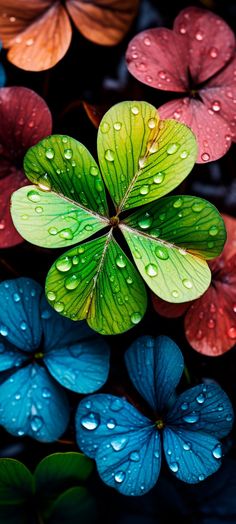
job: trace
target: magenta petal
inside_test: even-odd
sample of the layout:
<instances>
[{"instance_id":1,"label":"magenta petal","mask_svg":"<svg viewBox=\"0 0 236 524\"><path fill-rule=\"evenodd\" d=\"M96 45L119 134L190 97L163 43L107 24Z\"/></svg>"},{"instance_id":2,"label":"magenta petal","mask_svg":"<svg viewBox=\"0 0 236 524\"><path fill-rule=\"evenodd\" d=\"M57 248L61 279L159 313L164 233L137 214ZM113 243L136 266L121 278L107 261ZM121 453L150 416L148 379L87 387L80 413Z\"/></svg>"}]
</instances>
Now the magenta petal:
<instances>
[{"instance_id":1,"label":"magenta petal","mask_svg":"<svg viewBox=\"0 0 236 524\"><path fill-rule=\"evenodd\" d=\"M216 160L224 155L231 145L231 131L226 121L219 115L211 109L210 110L199 100L186 97L182 99L176 99L161 106L158 110L161 119L173 118L184 123L191 128L196 136L198 143L198 163L204 163Z\"/></svg>"},{"instance_id":2,"label":"magenta petal","mask_svg":"<svg viewBox=\"0 0 236 524\"><path fill-rule=\"evenodd\" d=\"M52 129L52 121L51 114L46 104L42 98L33 91L24 87L9 87L0 89L0 142L1 146L0 153L0 163L3 158L11 159L12 163L23 161L23 157L27 149L36 143L44 137L50 134Z\"/></svg>"},{"instance_id":3,"label":"magenta petal","mask_svg":"<svg viewBox=\"0 0 236 524\"><path fill-rule=\"evenodd\" d=\"M153 306L156 312L161 315L167 318L177 318L181 316L186 312L189 307L191 303L192 302L179 303L181 304L175 303L170 303L163 300L154 294L152 293L151 295Z\"/></svg>"},{"instance_id":4,"label":"magenta petal","mask_svg":"<svg viewBox=\"0 0 236 524\"><path fill-rule=\"evenodd\" d=\"M6 248L14 246L24 241L24 240L19 234L16 230L13 224L10 213L10 200L12 192L21 187L28 184L28 180L24 177L23 172L15 168L11 167L11 174L6 177L1 178L1 163L0 166L0 248Z\"/></svg>"},{"instance_id":5,"label":"magenta petal","mask_svg":"<svg viewBox=\"0 0 236 524\"><path fill-rule=\"evenodd\" d=\"M188 87L188 57L186 51L185 45L180 36L168 29L162 28L144 30L134 37L129 44L126 55L126 58L129 71L133 76L142 82L151 86L159 89L177 92L185 92Z\"/></svg>"},{"instance_id":6,"label":"magenta petal","mask_svg":"<svg viewBox=\"0 0 236 524\"><path fill-rule=\"evenodd\" d=\"M189 69L194 82L198 84L210 78L224 66L227 64L234 54L235 48L235 39L234 34L230 28L223 19L211 12L203 9L193 7L189 7L181 11L175 20L174 29L178 36L181 36L185 49L185 53L189 53Z\"/></svg>"}]
</instances>

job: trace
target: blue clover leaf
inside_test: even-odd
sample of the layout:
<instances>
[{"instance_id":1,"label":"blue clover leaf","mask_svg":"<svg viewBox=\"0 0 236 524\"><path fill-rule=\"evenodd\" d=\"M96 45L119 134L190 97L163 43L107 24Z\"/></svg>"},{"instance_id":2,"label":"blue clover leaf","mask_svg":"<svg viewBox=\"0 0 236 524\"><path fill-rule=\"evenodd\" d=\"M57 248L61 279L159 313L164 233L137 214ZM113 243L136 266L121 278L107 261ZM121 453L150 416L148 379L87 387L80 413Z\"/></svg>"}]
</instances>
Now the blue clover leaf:
<instances>
[{"instance_id":1,"label":"blue clover leaf","mask_svg":"<svg viewBox=\"0 0 236 524\"><path fill-rule=\"evenodd\" d=\"M144 336L133 343L126 353L125 358L127 368L133 384L152 409L153 417L148 419L124 398L105 394L99 394L88 396L80 402L76 415L76 436L78 445L83 452L96 461L98 472L105 483L115 488L123 494L136 496L144 494L154 486L158 478L161 466L161 442L163 446L165 458L170 469L176 477L188 483L197 483L217 471L221 464L222 450L220 439L228 434L233 424L233 410L230 400L220 386L213 384L201 384L188 390L176 397L175 389L179 382L183 371L183 357L179 348L170 338L163 336L155 338Z\"/></svg>"},{"instance_id":2,"label":"blue clover leaf","mask_svg":"<svg viewBox=\"0 0 236 524\"><path fill-rule=\"evenodd\" d=\"M17 279L5 281L0 284L0 375L4 376L0 388L0 424L11 434L20 436L28 435L40 441L47 442L53 441L63 434L68 424L70 411L67 396L63 388L82 394L94 392L103 386L107 378L109 370L109 350L106 342L89 328L86 323L77 323L64 318L53 310L49 305L39 284L31 279L22 277ZM9 375L6 379L4 374L7 370Z\"/></svg>"}]
</instances>

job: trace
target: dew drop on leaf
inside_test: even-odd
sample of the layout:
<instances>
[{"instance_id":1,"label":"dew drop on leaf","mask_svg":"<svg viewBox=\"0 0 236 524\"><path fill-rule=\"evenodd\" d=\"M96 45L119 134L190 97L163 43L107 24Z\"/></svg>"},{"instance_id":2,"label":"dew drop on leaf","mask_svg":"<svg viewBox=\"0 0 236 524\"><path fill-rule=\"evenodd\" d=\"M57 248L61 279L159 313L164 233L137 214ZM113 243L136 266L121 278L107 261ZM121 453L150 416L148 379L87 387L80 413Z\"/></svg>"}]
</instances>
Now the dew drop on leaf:
<instances>
[{"instance_id":1,"label":"dew drop on leaf","mask_svg":"<svg viewBox=\"0 0 236 524\"><path fill-rule=\"evenodd\" d=\"M30 201L35 202L39 202L41 200L41 196L40 195L37 191L33 190L32 190L27 193L27 197Z\"/></svg>"},{"instance_id":2,"label":"dew drop on leaf","mask_svg":"<svg viewBox=\"0 0 236 524\"><path fill-rule=\"evenodd\" d=\"M158 268L155 264L151 263L149 264L145 267L145 270L148 276L151 277L155 277L158 273Z\"/></svg>"},{"instance_id":3,"label":"dew drop on leaf","mask_svg":"<svg viewBox=\"0 0 236 524\"><path fill-rule=\"evenodd\" d=\"M212 451L212 453L213 457L217 459L221 459L222 457L222 449L220 444L216 445Z\"/></svg>"},{"instance_id":4,"label":"dew drop on leaf","mask_svg":"<svg viewBox=\"0 0 236 524\"><path fill-rule=\"evenodd\" d=\"M111 149L107 149L105 153L105 159L110 162L113 162L114 160L114 153Z\"/></svg>"},{"instance_id":5,"label":"dew drop on leaf","mask_svg":"<svg viewBox=\"0 0 236 524\"><path fill-rule=\"evenodd\" d=\"M64 157L68 160L70 160L72 157L73 153L71 149L65 149L64 152Z\"/></svg>"},{"instance_id":6,"label":"dew drop on leaf","mask_svg":"<svg viewBox=\"0 0 236 524\"><path fill-rule=\"evenodd\" d=\"M52 148L48 148L47 150L46 148L45 154L46 158L50 160L54 158L55 154L53 149Z\"/></svg>"},{"instance_id":7,"label":"dew drop on leaf","mask_svg":"<svg viewBox=\"0 0 236 524\"><path fill-rule=\"evenodd\" d=\"M157 184L161 184L163 181L165 177L165 174L161 172L157 173L153 178L153 183Z\"/></svg>"},{"instance_id":8,"label":"dew drop on leaf","mask_svg":"<svg viewBox=\"0 0 236 524\"><path fill-rule=\"evenodd\" d=\"M167 154L172 155L170 154L174 154L177 151L179 146L177 144L173 143L174 144L170 144L167 148L166 150Z\"/></svg>"},{"instance_id":9,"label":"dew drop on leaf","mask_svg":"<svg viewBox=\"0 0 236 524\"><path fill-rule=\"evenodd\" d=\"M98 414L90 412L91 413L89 413L81 418L81 423L82 427L90 431L97 429L100 423L100 418Z\"/></svg>"},{"instance_id":10,"label":"dew drop on leaf","mask_svg":"<svg viewBox=\"0 0 236 524\"><path fill-rule=\"evenodd\" d=\"M130 319L131 317L131 322L134 324L138 324L140 321L142 317L141 316L139 312L134 312L134 314L133 312L131 316Z\"/></svg>"},{"instance_id":11,"label":"dew drop on leaf","mask_svg":"<svg viewBox=\"0 0 236 524\"><path fill-rule=\"evenodd\" d=\"M57 269L61 272L66 272L70 270L72 266L72 263L70 258L69 257L65 257L57 260L55 264Z\"/></svg>"},{"instance_id":12,"label":"dew drop on leaf","mask_svg":"<svg viewBox=\"0 0 236 524\"><path fill-rule=\"evenodd\" d=\"M59 313L63 312L64 308L64 304L62 302L58 301L59 302L55 302L54 307L55 310Z\"/></svg>"},{"instance_id":13,"label":"dew drop on leaf","mask_svg":"<svg viewBox=\"0 0 236 524\"><path fill-rule=\"evenodd\" d=\"M121 471L119 471L116 473L115 474L114 478L117 483L122 484L120 483L124 482L126 474L125 476L125 472Z\"/></svg>"},{"instance_id":14,"label":"dew drop on leaf","mask_svg":"<svg viewBox=\"0 0 236 524\"><path fill-rule=\"evenodd\" d=\"M188 414L183 417L183 420L188 423L192 424L196 423L199 419L199 415L200 414L193 412L189 414Z\"/></svg>"},{"instance_id":15,"label":"dew drop on leaf","mask_svg":"<svg viewBox=\"0 0 236 524\"><path fill-rule=\"evenodd\" d=\"M208 232L210 236L216 236L218 233L218 228L215 226L211 226Z\"/></svg>"}]
</instances>

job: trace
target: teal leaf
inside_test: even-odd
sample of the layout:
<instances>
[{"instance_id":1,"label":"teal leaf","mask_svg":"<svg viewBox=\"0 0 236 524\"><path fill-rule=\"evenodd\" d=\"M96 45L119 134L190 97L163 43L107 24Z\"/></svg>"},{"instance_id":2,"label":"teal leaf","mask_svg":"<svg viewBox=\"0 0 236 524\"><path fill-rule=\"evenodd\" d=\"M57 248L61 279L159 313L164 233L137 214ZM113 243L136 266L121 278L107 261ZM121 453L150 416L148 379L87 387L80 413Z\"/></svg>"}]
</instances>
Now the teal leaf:
<instances>
[{"instance_id":1,"label":"teal leaf","mask_svg":"<svg viewBox=\"0 0 236 524\"><path fill-rule=\"evenodd\" d=\"M205 200L189 196L175 196L165 198L136 212L119 225L127 241L136 264L144 279L153 292L163 299L170 302L183 302L192 300L202 295L209 285L211 278L211 272L204 258L211 258L221 253L226 237L225 227L223 220L214 206Z\"/></svg>"},{"instance_id":2,"label":"teal leaf","mask_svg":"<svg viewBox=\"0 0 236 524\"><path fill-rule=\"evenodd\" d=\"M88 242L69 251L57 259L49 271L46 282L46 295L52 307L63 314L74 320L86 319L91 328L103 334L111 334L120 333L128 330L140 321L145 313L147 302L145 287L137 271L115 240L111 230L109 234ZM73 288L70 284L73 279Z\"/></svg>"},{"instance_id":3,"label":"teal leaf","mask_svg":"<svg viewBox=\"0 0 236 524\"><path fill-rule=\"evenodd\" d=\"M97 164L85 146L71 137L59 135L52 135L42 140L37 144L29 149L26 154L24 160L24 168L27 178L34 184L45 191L52 191L102 215L107 215L108 211L104 184Z\"/></svg>"},{"instance_id":4,"label":"teal leaf","mask_svg":"<svg viewBox=\"0 0 236 524\"><path fill-rule=\"evenodd\" d=\"M28 241L39 246L55 248L66 247L81 242L108 225L109 221L95 212L89 210L76 203L54 193L43 191L32 185L21 188L12 194L12 216L13 222L21 235Z\"/></svg>"},{"instance_id":5,"label":"teal leaf","mask_svg":"<svg viewBox=\"0 0 236 524\"><path fill-rule=\"evenodd\" d=\"M24 503L33 493L34 486L34 482L33 477L29 470L20 462L14 459L8 458L0 458L0 506L9 505L20 505Z\"/></svg>"},{"instance_id":6,"label":"teal leaf","mask_svg":"<svg viewBox=\"0 0 236 524\"><path fill-rule=\"evenodd\" d=\"M191 170L196 160L197 152L197 145L195 137L190 128L174 120L160 121L158 114L155 107L145 102L122 102L112 107L104 116L100 124L98 134L98 155L101 168L106 185L110 193L118 213L125 209L129 209L150 202L167 194L184 180Z\"/></svg>"}]
</instances>

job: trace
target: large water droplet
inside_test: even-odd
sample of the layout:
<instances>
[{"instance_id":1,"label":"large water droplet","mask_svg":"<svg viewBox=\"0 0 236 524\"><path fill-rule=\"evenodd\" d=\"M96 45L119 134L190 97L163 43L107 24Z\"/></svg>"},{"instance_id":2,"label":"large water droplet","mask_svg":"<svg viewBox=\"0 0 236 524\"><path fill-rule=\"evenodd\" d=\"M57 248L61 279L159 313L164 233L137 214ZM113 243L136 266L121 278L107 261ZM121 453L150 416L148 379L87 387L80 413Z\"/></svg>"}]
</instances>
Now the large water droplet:
<instances>
[{"instance_id":1,"label":"large water droplet","mask_svg":"<svg viewBox=\"0 0 236 524\"><path fill-rule=\"evenodd\" d=\"M188 409L189 405L187 402L183 402L185 403L182 403L181 408L184 412L185 411Z\"/></svg>"},{"instance_id":2,"label":"large water droplet","mask_svg":"<svg viewBox=\"0 0 236 524\"><path fill-rule=\"evenodd\" d=\"M27 323L23 321L20 323L20 328L22 331L26 331L26 330L28 327Z\"/></svg>"},{"instance_id":3,"label":"large water droplet","mask_svg":"<svg viewBox=\"0 0 236 524\"><path fill-rule=\"evenodd\" d=\"M197 403L202 404L205 402L206 398L204 394L205 393L200 393L196 398Z\"/></svg>"},{"instance_id":4,"label":"large water droplet","mask_svg":"<svg viewBox=\"0 0 236 524\"><path fill-rule=\"evenodd\" d=\"M66 289L71 290L73 290L77 288L80 282L79 276L74 274L70 276L65 280L65 285Z\"/></svg>"},{"instance_id":5,"label":"large water droplet","mask_svg":"<svg viewBox=\"0 0 236 524\"><path fill-rule=\"evenodd\" d=\"M115 439L111 440L111 447L112 447L114 451L120 451L124 449L127 444L128 440L127 438L123 437L118 437Z\"/></svg>"},{"instance_id":6,"label":"large water droplet","mask_svg":"<svg viewBox=\"0 0 236 524\"><path fill-rule=\"evenodd\" d=\"M195 39L198 41L202 41L204 37L204 34L200 31L198 31L195 35Z\"/></svg>"},{"instance_id":7,"label":"large water droplet","mask_svg":"<svg viewBox=\"0 0 236 524\"><path fill-rule=\"evenodd\" d=\"M215 236L217 235L219 231L217 227L218 226L213 226L215 225L211 226L208 232L210 236Z\"/></svg>"},{"instance_id":8,"label":"large water droplet","mask_svg":"<svg viewBox=\"0 0 236 524\"><path fill-rule=\"evenodd\" d=\"M210 155L208 153L204 152L201 156L201 159L205 162L209 161L210 159Z\"/></svg>"},{"instance_id":9,"label":"large water droplet","mask_svg":"<svg viewBox=\"0 0 236 524\"><path fill-rule=\"evenodd\" d=\"M211 49L210 47L209 54L211 58L217 58L218 54L218 49L214 47L212 47Z\"/></svg>"},{"instance_id":10,"label":"large water droplet","mask_svg":"<svg viewBox=\"0 0 236 524\"><path fill-rule=\"evenodd\" d=\"M185 443L183 444L183 448L185 451L189 451L191 448L191 447L190 443Z\"/></svg>"},{"instance_id":11,"label":"large water droplet","mask_svg":"<svg viewBox=\"0 0 236 524\"><path fill-rule=\"evenodd\" d=\"M104 121L100 124L100 129L102 132L103 133L107 133L109 131L110 127L109 123Z\"/></svg>"},{"instance_id":12,"label":"large water droplet","mask_svg":"<svg viewBox=\"0 0 236 524\"><path fill-rule=\"evenodd\" d=\"M143 185L142 187L141 185L140 191L139 191L141 195L146 195L148 194L150 189L148 185Z\"/></svg>"},{"instance_id":13,"label":"large water droplet","mask_svg":"<svg viewBox=\"0 0 236 524\"><path fill-rule=\"evenodd\" d=\"M115 428L116 426L116 421L113 419L109 419L107 423L107 428L111 430Z\"/></svg>"},{"instance_id":14,"label":"large water droplet","mask_svg":"<svg viewBox=\"0 0 236 524\"><path fill-rule=\"evenodd\" d=\"M139 113L139 108L137 106L133 106L131 107L131 111L134 115L138 115Z\"/></svg>"},{"instance_id":15,"label":"large water droplet","mask_svg":"<svg viewBox=\"0 0 236 524\"><path fill-rule=\"evenodd\" d=\"M42 389L42 397L46 399L46 398L50 398L51 397L51 393L49 389L45 387Z\"/></svg>"},{"instance_id":16,"label":"large water droplet","mask_svg":"<svg viewBox=\"0 0 236 524\"><path fill-rule=\"evenodd\" d=\"M43 422L42 418L38 416L33 416L30 422L31 428L34 432L35 432L39 431L42 427L43 426Z\"/></svg>"},{"instance_id":17,"label":"large water droplet","mask_svg":"<svg viewBox=\"0 0 236 524\"><path fill-rule=\"evenodd\" d=\"M53 301L56 299L56 295L53 291L49 291L47 294L47 296L48 300Z\"/></svg>"},{"instance_id":18,"label":"large water droplet","mask_svg":"<svg viewBox=\"0 0 236 524\"><path fill-rule=\"evenodd\" d=\"M46 191L50 191L51 187L51 183L48 177L48 174L46 173L41 177L40 177L38 181L39 187L41 190Z\"/></svg>"},{"instance_id":19,"label":"large water droplet","mask_svg":"<svg viewBox=\"0 0 236 524\"><path fill-rule=\"evenodd\" d=\"M183 282L184 287L188 288L186 289L191 289L193 287L193 283L188 279L183 279L182 284Z\"/></svg>"},{"instance_id":20,"label":"large water droplet","mask_svg":"<svg viewBox=\"0 0 236 524\"><path fill-rule=\"evenodd\" d=\"M68 148L69 149L65 149L64 152L64 157L68 160L70 160L71 159L73 154L72 150Z\"/></svg>"},{"instance_id":21,"label":"large water droplet","mask_svg":"<svg viewBox=\"0 0 236 524\"><path fill-rule=\"evenodd\" d=\"M18 293L14 293L13 296L14 303L15 301L16 303L20 301L21 299L20 295Z\"/></svg>"},{"instance_id":22,"label":"large water droplet","mask_svg":"<svg viewBox=\"0 0 236 524\"><path fill-rule=\"evenodd\" d=\"M148 212L146 213L138 220L138 225L143 229L147 229L151 226L153 219L151 215Z\"/></svg>"},{"instance_id":23,"label":"large water droplet","mask_svg":"<svg viewBox=\"0 0 236 524\"><path fill-rule=\"evenodd\" d=\"M157 119L156 118L153 118L149 119L148 123L148 127L151 129L154 129L156 127L157 123Z\"/></svg>"},{"instance_id":24,"label":"large water droplet","mask_svg":"<svg viewBox=\"0 0 236 524\"><path fill-rule=\"evenodd\" d=\"M90 174L93 176L97 176L99 172L98 168L96 166L92 166L90 169Z\"/></svg>"},{"instance_id":25,"label":"large water droplet","mask_svg":"<svg viewBox=\"0 0 236 524\"><path fill-rule=\"evenodd\" d=\"M94 413L90 412L82 417L81 420L81 425L86 429L90 431L97 429L100 423L100 416L96 413Z\"/></svg>"},{"instance_id":26,"label":"large water droplet","mask_svg":"<svg viewBox=\"0 0 236 524\"><path fill-rule=\"evenodd\" d=\"M156 264L151 263L149 264L145 267L145 270L148 276L150 277L154 277L156 276L158 272L158 268Z\"/></svg>"},{"instance_id":27,"label":"large water droplet","mask_svg":"<svg viewBox=\"0 0 236 524\"><path fill-rule=\"evenodd\" d=\"M231 327L229 328L227 333L229 338L234 339L236 338L236 327Z\"/></svg>"},{"instance_id":28,"label":"large water droplet","mask_svg":"<svg viewBox=\"0 0 236 524\"><path fill-rule=\"evenodd\" d=\"M181 198L176 199L173 203L173 207L177 209L181 207L183 203L183 199Z\"/></svg>"},{"instance_id":29,"label":"large water droplet","mask_svg":"<svg viewBox=\"0 0 236 524\"><path fill-rule=\"evenodd\" d=\"M54 308L58 313L62 313L64 309L65 306L64 306L63 302L57 301L59 302L55 302L54 307Z\"/></svg>"},{"instance_id":30,"label":"large water droplet","mask_svg":"<svg viewBox=\"0 0 236 524\"><path fill-rule=\"evenodd\" d=\"M197 213L201 212L203 208L204 207L202 203L198 202L195 202L192 206L192 210Z\"/></svg>"},{"instance_id":31,"label":"large water droplet","mask_svg":"<svg viewBox=\"0 0 236 524\"><path fill-rule=\"evenodd\" d=\"M113 162L114 160L114 153L111 149L107 149L105 153L105 159L110 162Z\"/></svg>"},{"instance_id":32,"label":"large water droplet","mask_svg":"<svg viewBox=\"0 0 236 524\"><path fill-rule=\"evenodd\" d=\"M123 255L118 255L118 257L116 259L116 264L119 268L123 268L126 267L126 263L125 259Z\"/></svg>"},{"instance_id":33,"label":"large water droplet","mask_svg":"<svg viewBox=\"0 0 236 524\"><path fill-rule=\"evenodd\" d=\"M55 264L58 271L62 272L66 272L70 270L72 266L72 262L70 258L68 257L64 257L59 259L58 259Z\"/></svg>"},{"instance_id":34,"label":"large water droplet","mask_svg":"<svg viewBox=\"0 0 236 524\"><path fill-rule=\"evenodd\" d=\"M196 423L199 419L199 414L195 412L191 412L193 413L188 414L183 417L183 420L188 423L192 424Z\"/></svg>"},{"instance_id":35,"label":"large water droplet","mask_svg":"<svg viewBox=\"0 0 236 524\"><path fill-rule=\"evenodd\" d=\"M120 122L115 122L113 126L116 131L119 131L121 129L122 125L122 123Z\"/></svg>"},{"instance_id":36,"label":"large water droplet","mask_svg":"<svg viewBox=\"0 0 236 524\"><path fill-rule=\"evenodd\" d=\"M171 462L170 461L169 466L172 472L177 473L179 469L179 466L177 462Z\"/></svg>"},{"instance_id":37,"label":"large water droplet","mask_svg":"<svg viewBox=\"0 0 236 524\"><path fill-rule=\"evenodd\" d=\"M212 110L216 112L219 112L221 108L221 105L219 101L215 100L212 104Z\"/></svg>"},{"instance_id":38,"label":"large water droplet","mask_svg":"<svg viewBox=\"0 0 236 524\"><path fill-rule=\"evenodd\" d=\"M27 193L27 197L30 201L35 202L39 202L41 198L40 194L37 191L33 190L32 190Z\"/></svg>"},{"instance_id":39,"label":"large water droplet","mask_svg":"<svg viewBox=\"0 0 236 524\"><path fill-rule=\"evenodd\" d=\"M52 159L54 158L55 154L53 149L52 148L48 148L47 150L46 148L45 154L47 158L51 160Z\"/></svg>"},{"instance_id":40,"label":"large water droplet","mask_svg":"<svg viewBox=\"0 0 236 524\"><path fill-rule=\"evenodd\" d=\"M155 249L155 253L158 258L162 260L166 260L170 257L169 256L167 249L164 247L158 247Z\"/></svg>"},{"instance_id":41,"label":"large water droplet","mask_svg":"<svg viewBox=\"0 0 236 524\"><path fill-rule=\"evenodd\" d=\"M125 476L125 472L121 471L119 471L115 474L114 478L117 483L122 484L120 483L124 482L126 474Z\"/></svg>"},{"instance_id":42,"label":"large water droplet","mask_svg":"<svg viewBox=\"0 0 236 524\"><path fill-rule=\"evenodd\" d=\"M131 322L134 324L138 324L140 321L142 317L140 313L138 312L134 312L134 314L133 312L131 316L130 319L131 317Z\"/></svg>"},{"instance_id":43,"label":"large water droplet","mask_svg":"<svg viewBox=\"0 0 236 524\"><path fill-rule=\"evenodd\" d=\"M169 145L166 150L167 154L172 155L170 154L174 154L177 151L179 146L177 144L173 143Z\"/></svg>"},{"instance_id":44,"label":"large water droplet","mask_svg":"<svg viewBox=\"0 0 236 524\"><path fill-rule=\"evenodd\" d=\"M157 173L153 178L153 182L156 184L161 184L163 181L165 177L165 174L161 172Z\"/></svg>"},{"instance_id":45,"label":"large water droplet","mask_svg":"<svg viewBox=\"0 0 236 524\"><path fill-rule=\"evenodd\" d=\"M58 233L58 229L54 227L50 227L48 230L48 233L51 235L56 235Z\"/></svg>"},{"instance_id":46,"label":"large water droplet","mask_svg":"<svg viewBox=\"0 0 236 524\"><path fill-rule=\"evenodd\" d=\"M222 458L222 449L221 444L217 444L212 451L212 456L213 454L214 458L218 459Z\"/></svg>"}]
</instances>

